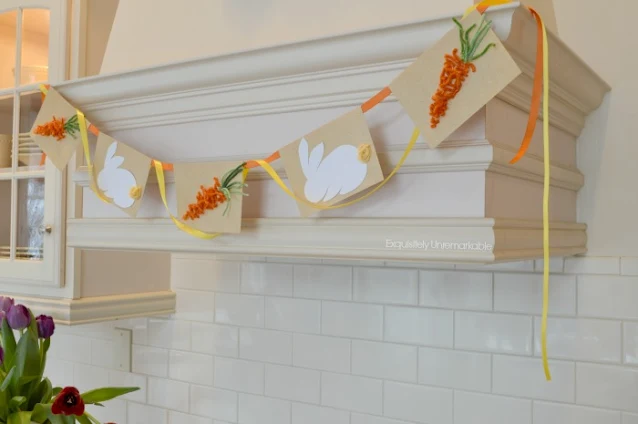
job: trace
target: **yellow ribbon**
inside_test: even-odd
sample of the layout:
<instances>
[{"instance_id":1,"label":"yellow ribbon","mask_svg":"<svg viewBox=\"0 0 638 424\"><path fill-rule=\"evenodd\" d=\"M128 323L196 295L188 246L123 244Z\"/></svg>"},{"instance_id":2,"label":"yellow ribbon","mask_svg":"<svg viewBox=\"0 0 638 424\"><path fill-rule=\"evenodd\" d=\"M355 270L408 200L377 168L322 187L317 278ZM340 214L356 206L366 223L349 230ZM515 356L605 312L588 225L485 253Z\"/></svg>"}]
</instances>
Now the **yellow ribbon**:
<instances>
[{"instance_id":1,"label":"yellow ribbon","mask_svg":"<svg viewBox=\"0 0 638 424\"><path fill-rule=\"evenodd\" d=\"M543 37L543 132L544 166L543 207L543 256L544 260L543 279L543 300L541 330L541 349L543 365L546 378L549 382L551 378L547 355L547 321L549 298L549 205L550 183L550 160L549 137L549 62L547 33L545 25L541 18Z\"/></svg>"},{"instance_id":2,"label":"yellow ribbon","mask_svg":"<svg viewBox=\"0 0 638 424\"><path fill-rule=\"evenodd\" d=\"M367 198L376 192L388 182L397 172L401 168L417 141L420 133L419 129L415 128L408 144L405 149L403 154L396 166L384 180L367 193L353 200L335 205L322 205L314 203L302 198L297 197L285 184L270 164L263 160L255 160L271 177L287 195L299 202L306 204L314 208L322 210L337 209L352 205L361 201Z\"/></svg>"}]
</instances>

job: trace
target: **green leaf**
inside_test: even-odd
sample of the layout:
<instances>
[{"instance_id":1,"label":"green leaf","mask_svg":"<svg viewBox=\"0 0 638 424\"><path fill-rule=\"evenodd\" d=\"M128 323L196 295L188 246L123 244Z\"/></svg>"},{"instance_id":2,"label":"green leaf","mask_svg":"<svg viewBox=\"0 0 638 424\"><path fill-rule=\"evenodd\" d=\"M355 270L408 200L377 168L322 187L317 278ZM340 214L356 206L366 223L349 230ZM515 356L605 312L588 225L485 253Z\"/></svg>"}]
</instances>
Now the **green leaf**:
<instances>
[{"instance_id":1,"label":"green leaf","mask_svg":"<svg viewBox=\"0 0 638 424\"><path fill-rule=\"evenodd\" d=\"M52 397L56 397L63 389L62 387L54 387L52 391Z\"/></svg>"},{"instance_id":2,"label":"green leaf","mask_svg":"<svg viewBox=\"0 0 638 424\"><path fill-rule=\"evenodd\" d=\"M18 409L22 404L26 402L27 398L24 396L15 396L10 400L9 404L9 408L12 409Z\"/></svg>"},{"instance_id":3,"label":"green leaf","mask_svg":"<svg viewBox=\"0 0 638 424\"><path fill-rule=\"evenodd\" d=\"M33 410L33 413L31 419L35 422L40 423L44 423L52 413L51 412L52 405L48 404L36 404Z\"/></svg>"},{"instance_id":4,"label":"green leaf","mask_svg":"<svg viewBox=\"0 0 638 424\"><path fill-rule=\"evenodd\" d=\"M40 369L41 363L37 336L30 329L22 335L17 345L15 363L17 367L18 385L16 389L20 389L25 385L30 383L34 380L39 378L41 370Z\"/></svg>"},{"instance_id":5,"label":"green leaf","mask_svg":"<svg viewBox=\"0 0 638 424\"><path fill-rule=\"evenodd\" d=\"M75 419L73 415L65 416L67 415L59 415L53 414L51 413L48 418L51 423L52 424L75 424Z\"/></svg>"},{"instance_id":6,"label":"green leaf","mask_svg":"<svg viewBox=\"0 0 638 424\"><path fill-rule=\"evenodd\" d=\"M81 415L83 416L76 416L76 420L81 424L93 424L89 418L85 415Z\"/></svg>"},{"instance_id":7,"label":"green leaf","mask_svg":"<svg viewBox=\"0 0 638 424\"><path fill-rule=\"evenodd\" d=\"M117 397L139 390L139 387L114 387L112 388L101 388L92 390L85 393L81 395L82 398L85 404L92 404L99 403L110 400Z\"/></svg>"},{"instance_id":8,"label":"green leaf","mask_svg":"<svg viewBox=\"0 0 638 424\"><path fill-rule=\"evenodd\" d=\"M12 414L8 416L7 424L31 424L31 418L32 412L30 411L20 411Z\"/></svg>"},{"instance_id":9,"label":"green leaf","mask_svg":"<svg viewBox=\"0 0 638 424\"><path fill-rule=\"evenodd\" d=\"M5 360L3 366L5 371L11 369L14 363L14 359L16 347L16 343L14 334L12 329L10 328L6 319L2 319L1 330L2 345L4 350L5 356Z\"/></svg>"},{"instance_id":10,"label":"green leaf","mask_svg":"<svg viewBox=\"0 0 638 424\"><path fill-rule=\"evenodd\" d=\"M52 387L51 383L47 377L41 381L37 385L34 390L29 397L28 409L33 409L37 403L48 403L51 399Z\"/></svg>"},{"instance_id":11,"label":"green leaf","mask_svg":"<svg viewBox=\"0 0 638 424\"><path fill-rule=\"evenodd\" d=\"M16 372L16 366L14 365L9 372L5 378L0 386L0 391L4 392L5 391L6 391L13 378L13 377Z\"/></svg>"}]
</instances>

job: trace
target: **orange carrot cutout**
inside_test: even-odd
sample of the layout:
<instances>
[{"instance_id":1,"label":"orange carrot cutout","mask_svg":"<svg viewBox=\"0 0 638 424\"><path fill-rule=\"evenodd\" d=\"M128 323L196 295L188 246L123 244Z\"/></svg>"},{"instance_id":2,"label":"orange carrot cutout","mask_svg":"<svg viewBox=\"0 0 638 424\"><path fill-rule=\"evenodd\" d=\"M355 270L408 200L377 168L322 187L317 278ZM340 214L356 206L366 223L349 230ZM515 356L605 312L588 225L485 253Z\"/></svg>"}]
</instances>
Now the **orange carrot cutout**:
<instances>
[{"instance_id":1,"label":"orange carrot cutout","mask_svg":"<svg viewBox=\"0 0 638 424\"><path fill-rule=\"evenodd\" d=\"M446 53L445 58L444 66L440 76L440 80L438 88L432 99L432 103L430 106L431 128L437 128L441 117L445 116L448 107L449 101L456 97L462 87L464 82L471 72L476 72L476 67L473 62L483 56L491 47L495 47L495 43L489 43L479 54L475 53L491 28L492 21L487 21L483 18L478 28L470 41L470 35L476 27L476 23L466 30L456 18L452 18L457 27L458 25L461 45L461 56L455 47L451 55Z\"/></svg>"},{"instance_id":2,"label":"orange carrot cutout","mask_svg":"<svg viewBox=\"0 0 638 424\"><path fill-rule=\"evenodd\" d=\"M223 203L228 203L223 213L224 217L230 208L232 196L236 194L246 196L247 194L243 193L242 189L247 186L243 181L233 181L243 170L246 163L242 163L241 165L229 171L222 177L222 182L215 176L213 186L209 187L200 186L200 190L196 196L196 202L188 205L188 209L184 214L182 220L196 220L208 210L213 210Z\"/></svg>"},{"instance_id":3,"label":"orange carrot cutout","mask_svg":"<svg viewBox=\"0 0 638 424\"><path fill-rule=\"evenodd\" d=\"M42 125L38 125L33 133L47 137L51 136L55 137L57 141L63 140L66 136L68 134L74 138L79 129L79 125L77 115L72 115L74 116L67 120L64 118L56 118L54 115L52 120Z\"/></svg>"}]
</instances>

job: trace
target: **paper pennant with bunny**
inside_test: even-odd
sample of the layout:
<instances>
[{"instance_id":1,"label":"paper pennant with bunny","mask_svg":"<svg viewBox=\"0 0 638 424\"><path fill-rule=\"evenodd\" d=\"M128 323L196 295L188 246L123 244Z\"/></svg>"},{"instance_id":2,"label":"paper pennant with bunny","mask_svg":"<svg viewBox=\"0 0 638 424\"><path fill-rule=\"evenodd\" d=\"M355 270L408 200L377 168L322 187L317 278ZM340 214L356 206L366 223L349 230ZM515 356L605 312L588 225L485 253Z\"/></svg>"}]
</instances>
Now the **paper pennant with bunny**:
<instances>
[{"instance_id":1,"label":"paper pennant with bunny","mask_svg":"<svg viewBox=\"0 0 638 424\"><path fill-rule=\"evenodd\" d=\"M115 140L107 135L101 133L98 137L94 161L94 174L97 180L97 187L105 198L123 210L131 217L135 217L139 209L151 166L151 159L143 154L128 146Z\"/></svg>"},{"instance_id":2,"label":"paper pennant with bunny","mask_svg":"<svg viewBox=\"0 0 638 424\"><path fill-rule=\"evenodd\" d=\"M361 109L357 108L300 139L282 148L280 152L291 188L297 197L318 205L327 206L338 203L382 181L383 176L374 145ZM302 216L309 216L319 210L303 202L297 202Z\"/></svg>"}]
</instances>

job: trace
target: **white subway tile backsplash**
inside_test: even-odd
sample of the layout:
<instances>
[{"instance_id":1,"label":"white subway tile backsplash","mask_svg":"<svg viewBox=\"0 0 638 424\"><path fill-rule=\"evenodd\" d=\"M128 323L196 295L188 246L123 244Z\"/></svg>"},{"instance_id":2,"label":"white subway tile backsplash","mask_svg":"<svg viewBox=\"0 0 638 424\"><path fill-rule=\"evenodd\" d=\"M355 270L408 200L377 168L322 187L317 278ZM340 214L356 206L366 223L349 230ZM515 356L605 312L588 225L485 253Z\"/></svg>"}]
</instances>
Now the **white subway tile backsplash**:
<instances>
[{"instance_id":1,"label":"white subway tile backsplash","mask_svg":"<svg viewBox=\"0 0 638 424\"><path fill-rule=\"evenodd\" d=\"M353 274L354 290L354 300L362 302L416 305L418 302L418 274L417 270L401 269L371 268L356 267Z\"/></svg>"},{"instance_id":2,"label":"white subway tile backsplash","mask_svg":"<svg viewBox=\"0 0 638 424\"><path fill-rule=\"evenodd\" d=\"M293 362L294 366L309 368L340 373L350 373L351 348L351 341L347 339L323 336L319 336L300 334L294 334L293 339Z\"/></svg>"},{"instance_id":3,"label":"white subway tile backsplash","mask_svg":"<svg viewBox=\"0 0 638 424\"><path fill-rule=\"evenodd\" d=\"M236 392L201 386L192 385L190 393L190 413L201 416L232 422L237 422L238 406L238 397Z\"/></svg>"},{"instance_id":4,"label":"white subway tile backsplash","mask_svg":"<svg viewBox=\"0 0 638 424\"><path fill-rule=\"evenodd\" d=\"M223 292L231 292L235 293L239 292L240 282L240 262L228 261L222 261L213 259L173 257L171 263L171 284L172 288Z\"/></svg>"},{"instance_id":5,"label":"white subway tile backsplash","mask_svg":"<svg viewBox=\"0 0 638 424\"><path fill-rule=\"evenodd\" d=\"M532 424L532 402L528 400L483 394L456 391L454 398L454 424Z\"/></svg>"},{"instance_id":6,"label":"white subway tile backsplash","mask_svg":"<svg viewBox=\"0 0 638 424\"><path fill-rule=\"evenodd\" d=\"M425 348L419 348L418 368L418 380L420 384L483 392L491 392L491 355L484 353L468 352L445 349Z\"/></svg>"},{"instance_id":7,"label":"white subway tile backsplash","mask_svg":"<svg viewBox=\"0 0 638 424\"><path fill-rule=\"evenodd\" d=\"M537 358L528 358L513 356L493 355L493 376L492 389L493 393L506 395L545 400L553 400L563 402L575 402L575 365L571 362L554 360L550 361L551 381L547 381L542 370L541 360Z\"/></svg>"},{"instance_id":8,"label":"white subway tile backsplash","mask_svg":"<svg viewBox=\"0 0 638 424\"><path fill-rule=\"evenodd\" d=\"M245 328L241 328L239 334L240 351L239 358L282 364L292 364L292 348L293 350L292 334L280 331Z\"/></svg>"},{"instance_id":9,"label":"white subway tile backsplash","mask_svg":"<svg viewBox=\"0 0 638 424\"><path fill-rule=\"evenodd\" d=\"M383 391L383 380L324 372L321 375L321 404L326 406L358 412L362 412L379 415L382 413Z\"/></svg>"},{"instance_id":10,"label":"white subway tile backsplash","mask_svg":"<svg viewBox=\"0 0 638 424\"><path fill-rule=\"evenodd\" d=\"M213 420L209 418L199 417L179 412L169 411L169 424L213 424Z\"/></svg>"},{"instance_id":11,"label":"white subway tile backsplash","mask_svg":"<svg viewBox=\"0 0 638 424\"><path fill-rule=\"evenodd\" d=\"M223 294L217 293L215 307L215 322L223 324L228 324L251 327L263 327L265 319L264 314L264 298L261 296L229 294Z\"/></svg>"},{"instance_id":12,"label":"white subway tile backsplash","mask_svg":"<svg viewBox=\"0 0 638 424\"><path fill-rule=\"evenodd\" d=\"M168 377L168 350L159 348L145 346L133 345L132 348L132 371L136 373L160 377Z\"/></svg>"},{"instance_id":13,"label":"white subway tile backsplash","mask_svg":"<svg viewBox=\"0 0 638 424\"><path fill-rule=\"evenodd\" d=\"M406 421L380 417L367 415L356 413L352 413L351 422L350 424L411 424Z\"/></svg>"},{"instance_id":14,"label":"white subway tile backsplash","mask_svg":"<svg viewBox=\"0 0 638 424\"><path fill-rule=\"evenodd\" d=\"M632 322L623 322L623 335L624 341L623 345L624 347L623 360L625 364L632 365L638 365L638 323Z\"/></svg>"},{"instance_id":15,"label":"white subway tile backsplash","mask_svg":"<svg viewBox=\"0 0 638 424\"><path fill-rule=\"evenodd\" d=\"M484 351L488 351L532 355L532 318L527 316L465 312L455 312L455 327L454 332L455 342L454 346L458 349Z\"/></svg>"},{"instance_id":16,"label":"white subway tile backsplash","mask_svg":"<svg viewBox=\"0 0 638 424\"><path fill-rule=\"evenodd\" d=\"M584 363L578 363L576 368L577 376L577 403L585 405L616 409L632 412L638 412L638 370L629 367L625 367Z\"/></svg>"},{"instance_id":17,"label":"white subway tile backsplash","mask_svg":"<svg viewBox=\"0 0 638 424\"><path fill-rule=\"evenodd\" d=\"M384 384L384 400L383 407L384 415L389 417L422 423L453 424L453 397L452 390L427 387L386 381Z\"/></svg>"},{"instance_id":18,"label":"white subway tile backsplash","mask_svg":"<svg viewBox=\"0 0 638 424\"><path fill-rule=\"evenodd\" d=\"M621 269L620 273L623 275L634 276L638 276L638 258L632 257L622 257L620 259Z\"/></svg>"},{"instance_id":19,"label":"white subway tile backsplash","mask_svg":"<svg viewBox=\"0 0 638 424\"><path fill-rule=\"evenodd\" d=\"M301 402L318 404L320 401L320 372L318 371L279 365L266 364L265 377L266 375L265 388L265 395L270 397L287 399Z\"/></svg>"},{"instance_id":20,"label":"white subway tile backsplash","mask_svg":"<svg viewBox=\"0 0 638 424\"><path fill-rule=\"evenodd\" d=\"M172 380L148 377L148 404L182 412L189 412L189 384Z\"/></svg>"},{"instance_id":21,"label":"white subway tile backsplash","mask_svg":"<svg viewBox=\"0 0 638 424\"><path fill-rule=\"evenodd\" d=\"M386 343L374 342L358 340L352 340L352 374L385 379L412 382L416 382L417 376L417 348L413 346L409 346Z\"/></svg>"},{"instance_id":22,"label":"white subway tile backsplash","mask_svg":"<svg viewBox=\"0 0 638 424\"><path fill-rule=\"evenodd\" d=\"M384 337L385 341L440 347L452 347L453 344L454 320L452 311L443 310L405 307L385 306Z\"/></svg>"},{"instance_id":23,"label":"white subway tile backsplash","mask_svg":"<svg viewBox=\"0 0 638 424\"><path fill-rule=\"evenodd\" d=\"M550 268L550 273L554 274L555 273L562 273L564 270L564 264L565 260L561 257L551 257L549 262ZM544 259L539 259L535 261L535 266L534 268L536 272L544 272Z\"/></svg>"},{"instance_id":24,"label":"white subway tile backsplash","mask_svg":"<svg viewBox=\"0 0 638 424\"><path fill-rule=\"evenodd\" d=\"M330 408L300 403L292 403L292 424L350 424L350 413L346 411L343 411Z\"/></svg>"},{"instance_id":25,"label":"white subway tile backsplash","mask_svg":"<svg viewBox=\"0 0 638 424\"><path fill-rule=\"evenodd\" d=\"M293 266L288 264L266 263L243 263L241 266L241 292L251 294L261 294L277 296L292 296L293 290Z\"/></svg>"},{"instance_id":26,"label":"white subway tile backsplash","mask_svg":"<svg viewBox=\"0 0 638 424\"><path fill-rule=\"evenodd\" d=\"M109 381L108 385L112 387L138 387L140 390L122 396L122 399L130 400L136 402L142 403L146 402L147 394L147 376L114 370L109 370Z\"/></svg>"},{"instance_id":27,"label":"white subway tile backsplash","mask_svg":"<svg viewBox=\"0 0 638 424\"><path fill-rule=\"evenodd\" d=\"M491 266L449 266L355 261L298 261L285 258L275 261L233 255L173 255L172 286L177 293L177 312L173 316L134 319L74 327L58 326L46 371L55 386L76 385L82 390L99 386L136 386L142 389L106 403L106 408L88 407L101 421L131 424L484 424L638 424L638 307L638 258L551 258L550 315L548 328L551 382L545 381L540 358L541 260ZM114 370L112 340L114 327L133 329L132 373Z\"/></svg>"},{"instance_id":28,"label":"white subway tile backsplash","mask_svg":"<svg viewBox=\"0 0 638 424\"><path fill-rule=\"evenodd\" d=\"M294 297L330 300L352 300L352 267L340 266L294 265Z\"/></svg>"},{"instance_id":29,"label":"white subway tile backsplash","mask_svg":"<svg viewBox=\"0 0 638 424\"><path fill-rule=\"evenodd\" d=\"M194 322L191 329L192 333L192 350L195 352L228 357L237 357L239 353L238 342L239 344L239 329L236 327L214 324L196 323Z\"/></svg>"},{"instance_id":30,"label":"white subway tile backsplash","mask_svg":"<svg viewBox=\"0 0 638 424\"><path fill-rule=\"evenodd\" d=\"M383 331L383 307L379 305L371 305L340 302L335 302L323 301L321 314L322 316L321 328L323 334L346 337L381 340Z\"/></svg>"},{"instance_id":31,"label":"white subway tile backsplash","mask_svg":"<svg viewBox=\"0 0 638 424\"><path fill-rule=\"evenodd\" d=\"M210 322L214 322L215 314L214 315L215 294L210 292L186 290L175 290L176 296L176 310L174 318L180 320L195 321Z\"/></svg>"},{"instance_id":32,"label":"white subway tile backsplash","mask_svg":"<svg viewBox=\"0 0 638 424\"><path fill-rule=\"evenodd\" d=\"M586 317L595 317L625 319L638 319L638 308L635 301L638 297L638 277L581 275L583 276L578 276L578 315Z\"/></svg>"},{"instance_id":33,"label":"white subway tile backsplash","mask_svg":"<svg viewBox=\"0 0 638 424\"><path fill-rule=\"evenodd\" d=\"M183 381L203 385L213 386L213 357L209 355L205 355L196 353L177 351L171 351L169 355L169 378L175 380Z\"/></svg>"},{"instance_id":34,"label":"white subway tile backsplash","mask_svg":"<svg viewBox=\"0 0 638 424\"><path fill-rule=\"evenodd\" d=\"M622 416L622 424L638 424L638 415L636 414L623 413Z\"/></svg>"},{"instance_id":35,"label":"white subway tile backsplash","mask_svg":"<svg viewBox=\"0 0 638 424\"><path fill-rule=\"evenodd\" d=\"M227 389L256 394L264 394L264 364L256 362L227 358L216 357L214 361L214 386L220 388Z\"/></svg>"},{"instance_id":36,"label":"white subway tile backsplash","mask_svg":"<svg viewBox=\"0 0 638 424\"><path fill-rule=\"evenodd\" d=\"M317 300L294 299L267 297L265 302L266 318L266 327L273 329L306 333L320 333L321 307L321 302Z\"/></svg>"},{"instance_id":37,"label":"white subway tile backsplash","mask_svg":"<svg viewBox=\"0 0 638 424\"><path fill-rule=\"evenodd\" d=\"M558 358L605 362L621 362L621 323L616 321L585 319L559 318L549 318L547 326L547 342L551 349L550 356ZM539 356L541 351L540 337L541 319L536 317L534 323L534 337L535 355Z\"/></svg>"},{"instance_id":38,"label":"white subway tile backsplash","mask_svg":"<svg viewBox=\"0 0 638 424\"><path fill-rule=\"evenodd\" d=\"M542 274L496 273L494 277L494 310L501 312L511 312L531 314L540 314L542 307ZM569 275L551 275L549 301L550 307L549 311L550 315L565 315L572 316L576 314L576 277Z\"/></svg>"},{"instance_id":39,"label":"white subway tile backsplash","mask_svg":"<svg viewBox=\"0 0 638 424\"><path fill-rule=\"evenodd\" d=\"M564 272L570 274L620 274L620 258L616 257L569 257L565 259Z\"/></svg>"},{"instance_id":40,"label":"white subway tile backsplash","mask_svg":"<svg viewBox=\"0 0 638 424\"><path fill-rule=\"evenodd\" d=\"M291 406L290 402L281 400L245 394L239 394L239 424L290 424L291 420Z\"/></svg>"},{"instance_id":41,"label":"white subway tile backsplash","mask_svg":"<svg viewBox=\"0 0 638 424\"><path fill-rule=\"evenodd\" d=\"M424 306L454 309L487 310L492 310L492 273L480 272L440 271L419 271L420 292L419 297L419 304Z\"/></svg>"},{"instance_id":42,"label":"white subway tile backsplash","mask_svg":"<svg viewBox=\"0 0 638 424\"><path fill-rule=\"evenodd\" d=\"M563 404L544 402L534 402L533 413L533 424L565 424L569 423L588 424L621 424L621 413L618 411L612 411L580 406Z\"/></svg>"},{"instance_id":43,"label":"white subway tile backsplash","mask_svg":"<svg viewBox=\"0 0 638 424\"><path fill-rule=\"evenodd\" d=\"M149 318L147 332L147 344L151 346L163 348L183 350L190 350L191 334L191 323L187 321L169 320L153 318Z\"/></svg>"},{"instance_id":44,"label":"white subway tile backsplash","mask_svg":"<svg viewBox=\"0 0 638 424\"><path fill-rule=\"evenodd\" d=\"M168 424L168 411L165 409L142 404L130 402L128 404L128 408L127 420L128 424L146 424L150 423L157 424Z\"/></svg>"}]
</instances>

